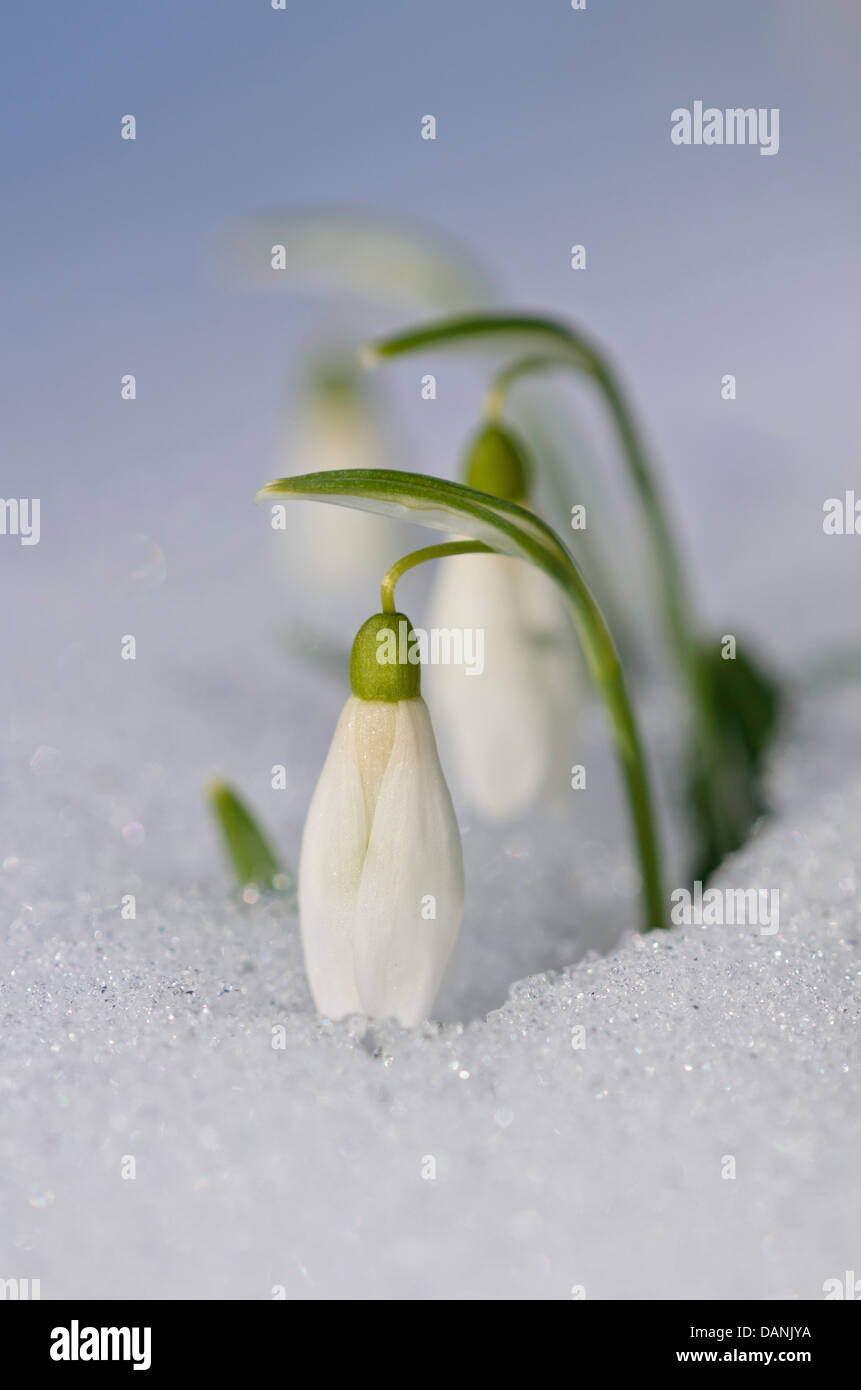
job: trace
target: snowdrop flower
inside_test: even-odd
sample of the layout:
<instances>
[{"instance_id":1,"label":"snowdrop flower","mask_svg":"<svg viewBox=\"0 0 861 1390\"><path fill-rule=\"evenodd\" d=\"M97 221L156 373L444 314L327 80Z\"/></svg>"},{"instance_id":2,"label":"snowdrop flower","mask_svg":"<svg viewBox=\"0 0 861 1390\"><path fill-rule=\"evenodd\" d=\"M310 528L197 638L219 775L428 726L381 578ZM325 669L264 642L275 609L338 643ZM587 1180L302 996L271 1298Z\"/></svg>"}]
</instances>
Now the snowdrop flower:
<instances>
[{"instance_id":1,"label":"snowdrop flower","mask_svg":"<svg viewBox=\"0 0 861 1390\"><path fill-rule=\"evenodd\" d=\"M507 821L524 813L549 790L567 785L572 705L580 680L573 629L557 586L540 570L514 557L469 555L441 560L431 606L431 626L441 629L484 630L484 671L479 675L455 665L430 665L427 672L428 698L466 797L477 811L490 820ZM469 455L465 481L474 488L524 504L528 481L521 451L509 433L494 425L481 432Z\"/></svg>"},{"instance_id":2,"label":"snowdrop flower","mask_svg":"<svg viewBox=\"0 0 861 1390\"><path fill-rule=\"evenodd\" d=\"M388 450L366 382L351 368L330 363L318 368L305 386L292 421L284 472L295 475L337 469L382 467ZM292 587L313 583L314 589L330 598L343 594L346 585L366 583L376 576L380 553L392 548L395 529L389 518L349 512L343 508L317 506L289 519L274 535L278 559Z\"/></svg>"},{"instance_id":3,"label":"snowdrop flower","mask_svg":"<svg viewBox=\"0 0 861 1390\"><path fill-rule=\"evenodd\" d=\"M384 646L377 633L398 632L398 623L410 621L399 613L379 613L367 621L356 636L351 658L351 695L344 708L310 806L301 851L298 888L302 938L307 974L319 1012L337 1020L351 1014L395 1019L404 1026L415 1026L427 1017L452 960L460 930L464 892L461 842L449 792L441 769L428 710L420 694L419 664L385 664L378 659Z\"/></svg>"}]
</instances>

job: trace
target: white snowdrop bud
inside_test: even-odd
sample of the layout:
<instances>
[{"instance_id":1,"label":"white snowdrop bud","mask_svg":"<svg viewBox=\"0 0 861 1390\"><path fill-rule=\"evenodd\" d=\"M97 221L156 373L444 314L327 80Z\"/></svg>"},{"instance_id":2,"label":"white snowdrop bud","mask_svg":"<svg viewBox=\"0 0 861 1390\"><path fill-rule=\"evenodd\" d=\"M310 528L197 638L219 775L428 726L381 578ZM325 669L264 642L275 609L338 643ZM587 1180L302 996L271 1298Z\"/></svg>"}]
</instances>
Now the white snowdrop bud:
<instances>
[{"instance_id":1,"label":"white snowdrop bud","mask_svg":"<svg viewBox=\"0 0 861 1390\"><path fill-rule=\"evenodd\" d=\"M522 560L502 555L464 555L440 562L431 604L431 628L483 632L485 657L481 675L454 665L435 664L428 669L428 695L447 755L451 755L465 799L488 820L504 822L524 814L550 790L555 775L558 792L563 789L571 736L572 706L576 704L580 678L574 636L564 602L553 580ZM465 480L470 486L527 506L529 468L522 444L508 428L494 423L480 430L470 444L465 463Z\"/></svg>"},{"instance_id":2,"label":"white snowdrop bud","mask_svg":"<svg viewBox=\"0 0 861 1390\"><path fill-rule=\"evenodd\" d=\"M409 640L407 660L390 664L380 660L383 634L413 631L403 613L379 613L364 624L355 641L351 661L352 694L345 705L309 809L300 857L298 891L305 964L314 1000L321 1014L337 1019L356 1013L378 1018L392 1017L405 1026L415 1026L427 1017L452 960L460 929L464 892L461 843L450 795L441 769L428 710L420 694L418 650ZM431 895L436 905L433 917L422 910Z\"/></svg>"}]
</instances>

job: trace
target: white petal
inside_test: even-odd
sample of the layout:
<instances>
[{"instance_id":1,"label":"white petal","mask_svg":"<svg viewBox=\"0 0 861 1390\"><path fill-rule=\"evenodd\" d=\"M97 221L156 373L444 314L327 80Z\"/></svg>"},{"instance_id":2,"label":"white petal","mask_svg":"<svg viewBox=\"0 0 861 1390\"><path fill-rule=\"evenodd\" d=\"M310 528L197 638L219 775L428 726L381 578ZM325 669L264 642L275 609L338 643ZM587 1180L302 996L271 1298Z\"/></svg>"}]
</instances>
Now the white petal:
<instances>
[{"instance_id":1,"label":"white petal","mask_svg":"<svg viewBox=\"0 0 861 1390\"><path fill-rule=\"evenodd\" d=\"M462 666L429 666L424 680L433 714L453 751L452 764L472 805L489 819L506 820L523 813L540 797L557 765L561 772L567 758L577 683L575 638L562 601L551 580L529 564L514 558L478 555L452 558L440 563L430 620L435 627L485 630L485 664L483 674L469 675Z\"/></svg>"},{"instance_id":2,"label":"white petal","mask_svg":"<svg viewBox=\"0 0 861 1390\"><path fill-rule=\"evenodd\" d=\"M372 825L378 798L392 752L397 724L397 703L389 701L370 701L353 697L350 701L354 756L358 766L364 793L367 828Z\"/></svg>"},{"instance_id":3,"label":"white petal","mask_svg":"<svg viewBox=\"0 0 861 1390\"><path fill-rule=\"evenodd\" d=\"M315 1003L320 1013L335 1019L362 1012L353 973L353 924L367 841L368 820L360 768L355 749L355 729L356 707L362 703L351 696L342 712L323 768L313 796L304 831L298 874L298 895L305 965Z\"/></svg>"},{"instance_id":4,"label":"white petal","mask_svg":"<svg viewBox=\"0 0 861 1390\"><path fill-rule=\"evenodd\" d=\"M460 837L450 797L439 762L428 710L422 698L397 702L394 744L378 796L357 902L354 930L354 970L363 1013L375 1017L393 1017L406 1026L415 1026L428 1016L454 951L460 930L464 891ZM436 916L423 916L432 900Z\"/></svg>"}]
</instances>

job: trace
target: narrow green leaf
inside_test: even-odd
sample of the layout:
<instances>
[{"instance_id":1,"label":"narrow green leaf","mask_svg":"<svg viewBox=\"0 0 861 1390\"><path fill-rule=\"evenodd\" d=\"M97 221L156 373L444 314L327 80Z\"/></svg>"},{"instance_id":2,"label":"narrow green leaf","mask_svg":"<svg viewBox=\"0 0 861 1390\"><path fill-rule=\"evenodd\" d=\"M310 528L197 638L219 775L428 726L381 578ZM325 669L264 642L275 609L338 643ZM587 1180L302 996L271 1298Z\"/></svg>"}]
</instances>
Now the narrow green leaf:
<instances>
[{"instance_id":1,"label":"narrow green leaf","mask_svg":"<svg viewBox=\"0 0 861 1390\"><path fill-rule=\"evenodd\" d=\"M774 678L755 663L748 650L738 642L734 659L722 659L720 639L715 638L708 646L705 658L710 675L719 719L728 739L732 738L737 742L751 770L759 771L778 724L782 706L781 690Z\"/></svg>"},{"instance_id":2,"label":"narrow green leaf","mask_svg":"<svg viewBox=\"0 0 861 1390\"><path fill-rule=\"evenodd\" d=\"M410 353L446 347L492 348L513 359L497 376L488 399L492 418L499 417L511 384L521 376L555 366L567 366L585 375L599 390L615 424L632 485L638 495L660 585L667 628L689 691L694 718L688 773L690 805L698 835L697 876L704 880L726 855L739 847L765 803L759 786L761 757L775 729L779 694L776 683L761 679L751 663L728 686L725 673L705 653L688 587L685 568L656 475L649 460L624 389L602 348L580 331L559 320L516 313L496 312L450 317L403 331L366 347L360 355L368 367Z\"/></svg>"},{"instance_id":3,"label":"narrow green leaf","mask_svg":"<svg viewBox=\"0 0 861 1390\"><path fill-rule=\"evenodd\" d=\"M484 541L496 551L516 556L526 553L530 559L539 551L548 565L563 566L574 564L564 546L551 528L524 507L458 484L426 475L390 470L345 469L283 478L267 483L257 494L258 501L281 495L333 504L393 516L416 524Z\"/></svg>"},{"instance_id":4,"label":"narrow green leaf","mask_svg":"<svg viewBox=\"0 0 861 1390\"><path fill-rule=\"evenodd\" d=\"M528 358L533 369L540 364L570 364L592 371L600 358L598 347L584 334L561 321L532 315L492 312L478 315L460 315L417 326L372 343L363 349L361 356L366 365L371 366L386 359L436 347L469 346L490 349L507 357Z\"/></svg>"},{"instance_id":5,"label":"narrow green leaf","mask_svg":"<svg viewBox=\"0 0 861 1390\"><path fill-rule=\"evenodd\" d=\"M388 514L485 543L491 550L525 558L543 570L560 586L568 603L590 670L604 699L624 779L643 879L644 930L667 926L667 905L663 895L659 849L649 781L638 728L618 656L604 618L575 562L555 532L532 513L516 504L458 484L424 475L384 470L336 470L276 480L258 492L258 500L281 496L320 501Z\"/></svg>"},{"instance_id":6,"label":"narrow green leaf","mask_svg":"<svg viewBox=\"0 0 861 1390\"><path fill-rule=\"evenodd\" d=\"M668 626L681 666L694 686L695 676L693 669L696 627L684 568L657 479L647 455L628 400L615 371L602 348L584 332L559 319L519 313L495 312L452 316L419 325L364 346L359 356L367 367L419 351L445 348L472 347L502 353L509 362L495 382L503 400L512 381L525 372L530 374L548 367L568 367L586 376L600 392L613 419L633 486L639 497L651 543Z\"/></svg>"},{"instance_id":7,"label":"narrow green leaf","mask_svg":"<svg viewBox=\"0 0 861 1390\"><path fill-rule=\"evenodd\" d=\"M693 815L699 832L697 854L692 877L705 883L724 858L744 844L755 821L769 810L763 783L766 756L779 726L784 702L780 686L738 645L735 658L723 660L719 638L701 647L702 677L714 712L716 737L719 753L708 776L702 763L693 756L687 790Z\"/></svg>"},{"instance_id":8,"label":"narrow green leaf","mask_svg":"<svg viewBox=\"0 0 861 1390\"><path fill-rule=\"evenodd\" d=\"M282 891L292 887L293 881L245 804L227 783L217 780L210 783L207 789L208 798L239 884L243 888L252 884L262 891L277 889Z\"/></svg>"}]
</instances>

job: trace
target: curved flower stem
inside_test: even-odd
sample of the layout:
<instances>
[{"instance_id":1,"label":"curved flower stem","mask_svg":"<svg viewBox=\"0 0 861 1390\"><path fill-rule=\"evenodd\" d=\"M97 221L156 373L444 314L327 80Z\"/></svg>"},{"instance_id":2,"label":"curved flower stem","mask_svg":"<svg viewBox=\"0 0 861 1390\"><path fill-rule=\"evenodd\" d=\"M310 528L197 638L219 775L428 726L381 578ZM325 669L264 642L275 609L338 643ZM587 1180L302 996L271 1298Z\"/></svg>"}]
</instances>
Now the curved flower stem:
<instances>
[{"instance_id":1,"label":"curved flower stem","mask_svg":"<svg viewBox=\"0 0 861 1390\"><path fill-rule=\"evenodd\" d=\"M394 593L396 584L403 574L424 562L446 557L481 552L494 553L491 547L481 542L471 541L458 541L445 543L420 549L405 556L389 569L383 579L381 586L381 607L383 612L396 613Z\"/></svg>"},{"instance_id":2,"label":"curved flower stem","mask_svg":"<svg viewBox=\"0 0 861 1390\"><path fill-rule=\"evenodd\" d=\"M423 475L385 470L332 470L321 473L281 479L266 485L257 496L283 495L350 505L401 516L417 513L411 518L440 529L472 530L492 538L486 549L527 559L547 573L563 590L591 673L603 697L622 771L640 865L643 890L643 931L667 926L659 847L649 779L638 728L615 645L600 609L575 562L556 533L536 515L515 504L455 483ZM448 547L430 547L434 551L451 552Z\"/></svg>"},{"instance_id":3,"label":"curved flower stem","mask_svg":"<svg viewBox=\"0 0 861 1390\"><path fill-rule=\"evenodd\" d=\"M719 839L727 849L732 846L733 836L726 805L720 791L721 780L719 730L710 684L704 665L685 572L662 496L622 386L604 353L586 335L555 319L527 315L492 314L451 317L377 342L363 349L360 357L368 366L417 350L472 341L498 345L518 354L516 360L498 373L485 400L485 409L492 420L498 418L512 383L527 373L566 366L585 374L598 387L612 416L624 453L629 475L639 497L649 535L669 636L692 700L699 759L705 768L712 820Z\"/></svg>"},{"instance_id":4,"label":"curved flower stem","mask_svg":"<svg viewBox=\"0 0 861 1390\"><path fill-rule=\"evenodd\" d=\"M545 371L550 367L560 365L544 356L537 356L518 359L495 376L485 396L484 403L484 414L493 425L499 423L504 410L508 393L512 385L523 376L539 371Z\"/></svg>"},{"instance_id":5,"label":"curved flower stem","mask_svg":"<svg viewBox=\"0 0 861 1390\"><path fill-rule=\"evenodd\" d=\"M564 366L583 372L598 386L611 413L624 450L630 476L643 506L661 585L669 628L683 668L687 671L695 629L683 567L660 492L624 393L606 357L591 340L557 320L527 315L485 315L450 318L379 341L364 349L361 358L369 365L425 348L472 339L494 339L518 352L519 359L498 373L486 401L491 417L501 409L512 383L524 374Z\"/></svg>"}]
</instances>

